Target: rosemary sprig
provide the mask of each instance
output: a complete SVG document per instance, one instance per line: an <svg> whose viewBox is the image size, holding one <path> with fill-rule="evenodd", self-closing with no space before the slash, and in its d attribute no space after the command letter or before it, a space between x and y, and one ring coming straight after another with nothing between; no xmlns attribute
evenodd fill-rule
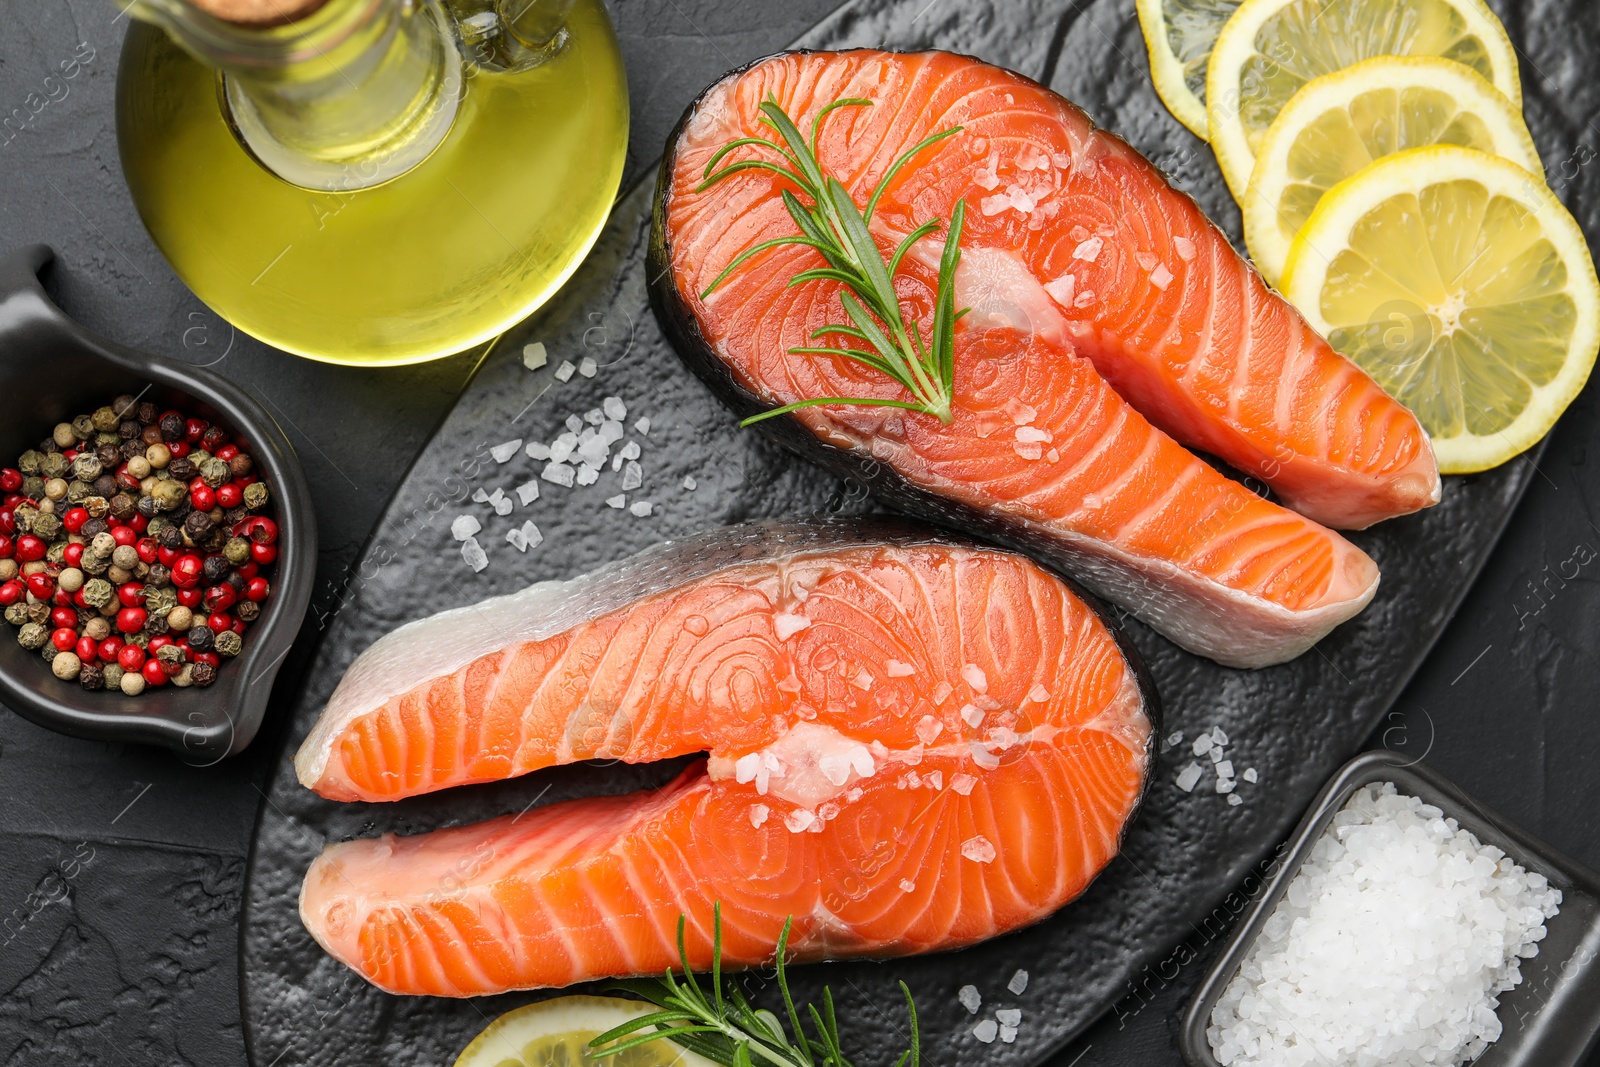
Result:
<svg viewBox="0 0 1600 1067"><path fill-rule="evenodd" d="M722 974L722 931L719 905L715 906L713 960L708 992L690 968L685 945L685 916L679 916L678 941L682 971L681 979L669 969L661 979L639 979L615 982L611 985L647 1000L661 1009L609 1030L589 1042L596 1058L614 1055L664 1038L726 1067L853 1067L843 1052L831 990L824 988L822 1008L804 1005L813 1032L807 1032L788 986L785 964L792 919L786 919L776 950L776 974L788 1020L788 1030L773 1012L753 1006L740 983ZM899 1058L894 1067L920 1067L920 1042L916 1010L908 987L900 982L910 1018L911 1045Z"/></svg>
<svg viewBox="0 0 1600 1067"><path fill-rule="evenodd" d="M827 279L844 284L840 299L850 324L830 324L813 331L811 340L840 335L866 347L793 347L789 352L846 356L894 379L915 398L914 402L858 397L821 397L796 402L744 419L741 427L815 404L851 404L896 407L934 415L947 425L952 421L954 324L968 309L954 309L954 275L960 259L959 242L965 214L964 199L953 210L940 264L934 319L929 337L923 338L916 322L906 323L893 282L902 259L916 241L941 228L937 218L924 222L904 238L887 261L867 228L878 202L892 178L922 150L963 130L958 126L931 135L901 154L880 180L861 210L841 183L822 169L814 150L823 120L838 108L872 106L866 98L843 98L824 106L813 119L810 144L775 99L761 103L761 122L776 132L783 143L760 137L740 137L721 147L708 161L698 192L745 170L765 170L786 178L811 200L808 205L789 189L782 190L784 204L801 232L758 243L737 256L700 295L707 298L744 262L766 250L787 245L809 246L821 254L828 266L800 271L788 285ZM762 147L780 156L784 163L759 158L739 160L715 169L732 151L749 146Z"/></svg>

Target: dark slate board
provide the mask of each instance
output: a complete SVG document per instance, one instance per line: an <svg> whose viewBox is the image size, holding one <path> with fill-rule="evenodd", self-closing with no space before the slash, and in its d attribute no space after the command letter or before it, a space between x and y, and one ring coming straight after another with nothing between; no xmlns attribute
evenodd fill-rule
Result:
<svg viewBox="0 0 1600 1067"><path fill-rule="evenodd" d="M1221 724L1236 767L1255 766L1262 779L1236 808L1206 787L1185 795L1172 782L1190 756L1187 745L1162 754L1150 794L1119 856L1086 895L1037 928L958 952L892 962L817 965L795 972L798 993L833 985L863 1065L890 1064L904 1037L895 980L908 981L923 1012L924 1050L933 1063L1038 1064L1132 987L1130 980L1181 940L1216 924L1230 894L1281 841L1327 776L1360 746L1438 636L1493 545L1534 470L1522 460L1485 475L1448 479L1440 506L1353 537L1381 565L1385 580L1371 608L1297 661L1261 672L1233 671L1187 655L1133 621L1127 624L1161 689L1168 729L1195 735ZM822 473L736 422L683 367L659 334L645 297L644 264L651 182L646 181L622 199L599 246L557 300L499 344L414 467L355 570L294 714L289 743L299 744L350 660L380 635L414 618L547 579L568 577L653 544L716 524L754 518L872 511L863 486ZM495 1015L544 994L513 994L467 1002L394 997L378 992L323 954L297 921L299 879L325 841L459 824L566 798L628 791L666 782L679 765L570 767L391 805L341 805L323 801L297 785L286 752L262 810L245 895L242 977L248 1040L255 1064L446 1064ZM1155 160L1239 241L1238 217L1208 149L1167 116L1150 88L1131 0L853 0L799 43L813 47L944 47L973 54L1044 80ZM536 476L541 465L521 455L498 467L487 448L509 438L549 441L567 415L594 407L609 394L653 421L644 450L645 483L628 500L651 499L657 514L641 519L606 507L620 477L608 471L597 486L567 490L540 482L541 499L502 518L468 499L474 487L511 489ZM998 1007L1020 1007L1024 1022L1015 1044L980 1046L955 992L970 982L984 993L984 1018ZM477 575L464 565L448 524L467 511L481 518L491 566ZM520 556L502 538L529 517L539 525L545 543ZM596 377L556 382L553 367L588 355L600 365ZM521 346L534 339L547 345L551 366L535 372L523 368ZM1004 988L1018 968L1032 977L1021 997Z"/></svg>

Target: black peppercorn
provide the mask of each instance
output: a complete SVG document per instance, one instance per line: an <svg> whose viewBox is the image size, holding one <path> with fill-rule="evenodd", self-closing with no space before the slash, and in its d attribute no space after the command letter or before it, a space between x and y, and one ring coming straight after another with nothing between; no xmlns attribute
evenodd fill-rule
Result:
<svg viewBox="0 0 1600 1067"><path fill-rule="evenodd" d="M151 425L146 425L141 432L140 439L146 446L151 446L162 443L162 434L159 426Z"/></svg>
<svg viewBox="0 0 1600 1067"><path fill-rule="evenodd" d="M168 443L182 439L185 434L185 420L180 414L173 412L162 417L159 425L162 439Z"/></svg>
<svg viewBox="0 0 1600 1067"><path fill-rule="evenodd" d="M198 542L209 532L213 524L208 513L195 511L190 513L184 520L183 529L190 539Z"/></svg>
<svg viewBox="0 0 1600 1067"><path fill-rule="evenodd" d="M208 626L201 624L192 627L187 633L186 637L192 650L196 652L208 652L214 647L214 633Z"/></svg>
<svg viewBox="0 0 1600 1067"><path fill-rule="evenodd" d="M110 500L109 507L109 513L112 518L120 522L127 522L137 513L137 501L135 497L125 493L119 493Z"/></svg>
<svg viewBox="0 0 1600 1067"><path fill-rule="evenodd" d="M226 441L226 434L219 426L209 426L202 436L199 445L202 450L214 454Z"/></svg>
<svg viewBox="0 0 1600 1067"><path fill-rule="evenodd" d="M105 473L96 478L93 483L94 495L108 498L116 493L118 489L114 475L109 473Z"/></svg>
<svg viewBox="0 0 1600 1067"><path fill-rule="evenodd" d="M99 664L91 663L85 663L81 665L78 681L82 688L87 691L98 691L104 687L104 680L103 669Z"/></svg>
<svg viewBox="0 0 1600 1067"><path fill-rule="evenodd" d="M254 466L252 457L245 453L240 453L227 461L233 480L248 475L252 472Z"/></svg>
<svg viewBox="0 0 1600 1067"><path fill-rule="evenodd" d="M206 558L202 565L202 573L207 584L214 584L222 580L230 566L226 558L219 555L213 555Z"/></svg>
<svg viewBox="0 0 1600 1067"><path fill-rule="evenodd" d="M121 422L118 428L118 435L125 441L131 440L137 438L141 432L141 427L137 420L129 418Z"/></svg>
<svg viewBox="0 0 1600 1067"><path fill-rule="evenodd" d="M157 513L155 502L153 497L148 495L141 495L138 500L136 506L136 511L141 515L148 519L153 519Z"/></svg>
<svg viewBox="0 0 1600 1067"><path fill-rule="evenodd" d="M161 546L170 550L176 550L184 547L181 527L174 524L167 524L161 528L158 539Z"/></svg>
<svg viewBox="0 0 1600 1067"><path fill-rule="evenodd" d="M240 507L227 509L224 514L224 520L227 526L231 528L249 516L249 510L241 505Z"/></svg>
<svg viewBox="0 0 1600 1067"><path fill-rule="evenodd" d="M198 662L191 665L191 679L194 686L201 687L207 687L215 682L217 675L217 670L212 664L205 662Z"/></svg>
<svg viewBox="0 0 1600 1067"><path fill-rule="evenodd" d="M233 609L234 613L242 622L253 622L260 616L260 605L253 601L245 600L236 604Z"/></svg>
<svg viewBox="0 0 1600 1067"><path fill-rule="evenodd" d="M219 553L228 541L228 534L225 528L218 526L213 528L200 542L200 548L209 553Z"/></svg>
<svg viewBox="0 0 1600 1067"><path fill-rule="evenodd" d="M236 594L242 597L247 587L247 583L244 577L236 571L232 571L223 579L225 583L235 590Z"/></svg>
<svg viewBox="0 0 1600 1067"><path fill-rule="evenodd" d="M79 533L86 539L90 539L109 530L109 523L103 518L91 518L84 523Z"/></svg>
<svg viewBox="0 0 1600 1067"><path fill-rule="evenodd" d="M144 454L146 446L136 438L123 442L118 451L122 462Z"/></svg>
<svg viewBox="0 0 1600 1067"><path fill-rule="evenodd" d="M159 588L164 588L171 584L171 569L161 563L151 564L146 580L146 584Z"/></svg>
<svg viewBox="0 0 1600 1067"><path fill-rule="evenodd" d="M155 423L159 416L160 410L156 404L150 401L144 401L138 405L137 414L138 419L141 424L148 425Z"/></svg>
<svg viewBox="0 0 1600 1067"><path fill-rule="evenodd" d="M186 483L192 480L198 472L193 461L187 457L176 457L169 461L167 469L175 480Z"/></svg>

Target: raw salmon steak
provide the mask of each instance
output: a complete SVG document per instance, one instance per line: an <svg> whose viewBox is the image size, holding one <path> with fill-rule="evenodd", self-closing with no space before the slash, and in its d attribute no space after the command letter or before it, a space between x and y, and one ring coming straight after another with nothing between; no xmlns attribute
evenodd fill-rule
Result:
<svg viewBox="0 0 1600 1067"><path fill-rule="evenodd" d="M1439 488L1430 445L1413 417L1311 332L1231 249L1219 231L1149 163L1062 98L1009 72L958 55L854 52L789 54L762 61L713 85L683 118L663 164L652 243L652 300L667 333L688 363L742 415L817 396L907 397L896 382L843 357L790 353L823 325L844 320L837 282L788 283L823 260L810 247L775 247L744 263L708 298L700 294L745 249L796 230L778 195L785 181L758 169L698 189L714 152L737 137L774 135L757 121L759 103L772 98L809 132L817 110L837 98L866 97L875 105L834 110L821 128L817 157L861 205L894 158L927 135L959 126L962 132L926 149L888 185L871 222L885 250L928 218L948 219L958 198L968 203L955 301L972 309L956 329L954 421L857 405L812 407L767 423L795 448L923 518L965 526L1047 558L1186 648L1229 665L1258 667L1290 659L1365 606L1376 588L1378 570L1364 554L1316 522L1264 501L1202 462L1161 429L1230 460L1315 518L1355 527L1430 504ZM902 264L898 288L908 312L929 329L942 234L921 240ZM747 146L723 162L760 157Z"/></svg>
<svg viewBox="0 0 1600 1067"><path fill-rule="evenodd" d="M729 965L770 962L785 917L794 916L796 959L899 955L966 945L1038 921L1079 895L1116 853L1151 772L1154 704L1110 628L1060 579L1021 555L874 527L818 523L735 527L658 549L569 582L552 583L406 626L373 645L351 668L295 761L303 782L329 798L382 800L592 758L642 762L706 753L660 791L559 803L473 826L331 844L307 872L301 896L302 921L328 952L385 990L460 997L662 971L677 961L676 923L685 914L691 962L709 965L713 907L721 903Z"/></svg>

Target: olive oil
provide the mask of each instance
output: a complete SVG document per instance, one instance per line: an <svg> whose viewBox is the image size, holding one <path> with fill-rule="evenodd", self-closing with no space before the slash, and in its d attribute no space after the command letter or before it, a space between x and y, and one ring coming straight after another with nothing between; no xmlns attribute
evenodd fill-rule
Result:
<svg viewBox="0 0 1600 1067"><path fill-rule="evenodd" d="M158 247L197 296L235 326L272 345L306 357L347 364L403 364L448 355L492 338L539 307L572 273L600 233L620 181L629 119L626 86L614 32L600 0L578 0L566 22L566 41L547 61L517 73L462 63L457 109L442 140L420 162L376 185L353 177L347 188L318 189L290 183L266 168L237 136L226 105L222 75L175 44L161 28L135 20L130 26L119 70L117 117L122 163L135 204Z"/></svg>

